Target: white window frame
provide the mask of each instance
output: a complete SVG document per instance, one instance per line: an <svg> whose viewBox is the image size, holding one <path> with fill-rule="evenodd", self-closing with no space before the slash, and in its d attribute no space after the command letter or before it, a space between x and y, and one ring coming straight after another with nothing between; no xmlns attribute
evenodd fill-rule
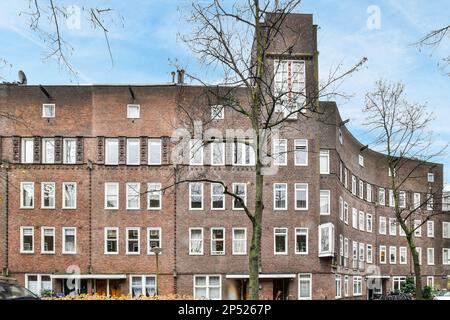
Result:
<svg viewBox="0 0 450 320"><path fill-rule="evenodd" d="M320 190L319 204L320 206L320 215L325 215L327 216L331 214L331 191L329 190ZM321 207L322 209L322 197L324 197L326 198L328 202L327 206L327 210L326 212L322 212Z"/></svg>
<svg viewBox="0 0 450 320"><path fill-rule="evenodd" d="M105 182L104 193L104 209L107 210L118 210L120 206L119 202L120 196L120 187L118 182ZM117 187L117 193L116 197L117 201L117 205L114 207L108 207L107 204L107 197L108 195L107 190L107 186L109 185L113 185Z"/></svg>
<svg viewBox="0 0 450 320"><path fill-rule="evenodd" d="M119 243L119 228L117 227L104 227L104 255L119 255L120 250ZM107 231L109 230L115 230L116 232L116 239L115 239L117 251L113 252L108 252L107 249L108 238L107 237Z"/></svg>
<svg viewBox="0 0 450 320"><path fill-rule="evenodd" d="M427 220L427 237L432 238L434 238L434 232L435 234L434 227L434 222L433 220L429 220L428 222Z"/></svg>
<svg viewBox="0 0 450 320"><path fill-rule="evenodd" d="M379 248L379 263L382 264L387 264L388 259L388 255L387 248L385 245L380 245ZM382 252L384 252L384 261L382 258Z"/></svg>
<svg viewBox="0 0 450 320"><path fill-rule="evenodd" d="M366 183L366 201L371 202L372 202L372 185L368 183Z"/></svg>
<svg viewBox="0 0 450 320"><path fill-rule="evenodd" d="M335 277L335 284L336 290L335 295L335 299L340 299L342 296L342 279L341 275L336 274Z"/></svg>
<svg viewBox="0 0 450 320"><path fill-rule="evenodd" d="M141 199L140 192L140 183L138 182L127 182L126 185L126 210L140 210L140 197ZM137 206L135 207L131 207L129 206L130 194L129 194L132 189L131 186L133 185L137 185ZM135 196L136 195L131 195L133 196Z"/></svg>
<svg viewBox="0 0 450 320"><path fill-rule="evenodd" d="M151 182L147 183L147 210L161 210L162 208L162 190L161 192L162 187L161 183L154 182ZM159 200L159 206L157 207L151 207L150 204L150 198L153 196L158 196ZM152 187L154 186L155 188Z"/></svg>
<svg viewBox="0 0 450 320"><path fill-rule="evenodd" d="M359 197L360 199L364 199L364 180L363 182L360 178L359 183Z"/></svg>
<svg viewBox="0 0 450 320"><path fill-rule="evenodd" d="M204 209L204 184L199 182L195 182L193 183L189 183L188 188L189 186L189 210L192 211L200 211ZM195 185L200 185L200 187L201 195L200 193L201 199L201 207L199 208L193 208L192 205L192 186Z"/></svg>
<svg viewBox="0 0 450 320"><path fill-rule="evenodd" d="M366 261L368 264L372 264L373 262L373 246L370 244L366 244Z"/></svg>
<svg viewBox="0 0 450 320"><path fill-rule="evenodd" d="M276 211L283 211L288 210L288 187L287 183L274 183L273 186L273 210ZM277 207L276 204L276 197L277 191L281 191L279 190L280 188L282 193L284 189L284 199L285 197L284 204L285 204L284 207Z"/></svg>
<svg viewBox="0 0 450 320"><path fill-rule="evenodd" d="M339 218L342 222L344 219L344 202L342 196L339 196Z"/></svg>
<svg viewBox="0 0 450 320"><path fill-rule="evenodd" d="M63 141L63 163L66 164L76 164L77 160L76 158L77 156L77 139L73 138L64 138ZM73 158L73 162L72 160L68 158L68 151L72 149L68 149L68 144L69 142L74 144L74 150L73 148L74 153Z"/></svg>
<svg viewBox="0 0 450 320"><path fill-rule="evenodd" d="M365 217L365 213L363 211L359 211L359 221L358 226L359 224L359 230L361 231L365 231L365 226L366 222Z"/></svg>
<svg viewBox="0 0 450 320"><path fill-rule="evenodd" d="M131 296L135 297L133 291L133 278L140 278L141 294L143 296L148 296L147 293L147 281L145 281L149 278L153 278L155 283L154 290L155 294L151 296L156 295L158 282L157 284L157 282L156 275L139 275L131 274L129 278L129 291Z"/></svg>
<svg viewBox="0 0 450 320"><path fill-rule="evenodd" d="M211 255L214 256L222 256L226 254L226 239L225 228L221 227L212 227L210 230L210 236L211 234L210 243L211 249L210 247ZM213 249L215 249L215 245L213 244L217 241L222 241L223 243L223 251L217 251ZM223 238L220 238L214 237L214 231L216 231L217 230L221 230L223 234Z"/></svg>
<svg viewBox="0 0 450 320"><path fill-rule="evenodd" d="M224 113L225 109L223 105L211 105L210 110L211 108L211 120L223 120L225 119L225 115Z"/></svg>
<svg viewBox="0 0 450 320"><path fill-rule="evenodd" d="M349 218L348 220L349 214L349 207L347 202L345 200L344 202L344 222L347 226L349 223Z"/></svg>
<svg viewBox="0 0 450 320"><path fill-rule="evenodd" d="M192 166L203 166L204 160L204 148L203 141L200 139L191 139L189 142L189 165ZM196 162L196 155L198 154L200 155L199 160L200 161Z"/></svg>
<svg viewBox="0 0 450 320"><path fill-rule="evenodd" d="M247 228L232 228L232 242L233 240L232 247L232 255L247 255ZM237 231L238 230L244 231L244 241L245 243L244 248L244 252L237 252L234 245L235 241L243 241L240 239L236 239L235 236L235 231Z"/></svg>
<svg viewBox="0 0 450 320"><path fill-rule="evenodd" d="M357 194L357 179L355 175L352 175L351 194L352 193L355 197Z"/></svg>
<svg viewBox="0 0 450 320"><path fill-rule="evenodd" d="M33 182L29 182L25 181L20 183L20 209L34 209L35 205L35 183ZM32 186L32 206L25 206L23 203L24 189L24 185L26 185L28 184Z"/></svg>
<svg viewBox="0 0 450 320"><path fill-rule="evenodd" d="M287 166L287 158L288 144L287 139L273 139L272 142L272 146L273 164L276 166ZM278 147L278 151L276 150ZM284 148L283 150L281 149Z"/></svg>
<svg viewBox="0 0 450 320"><path fill-rule="evenodd" d="M138 138L127 138L126 143L127 144L126 147L126 161L127 165L133 166L137 166L140 165L140 139ZM133 143L137 143L137 160L136 162L132 162L130 161L131 155L131 150L130 145Z"/></svg>
<svg viewBox="0 0 450 320"><path fill-rule="evenodd" d="M249 140L245 140L243 141L234 141L232 146L232 150L233 160L232 159L233 166L254 166L255 164L255 151L253 147L253 142ZM237 160L236 153L238 148L241 148L240 153L241 151L241 162L239 163L235 160ZM248 163L246 163L246 151L247 147L249 150L248 149L249 156Z"/></svg>
<svg viewBox="0 0 450 320"><path fill-rule="evenodd" d="M397 247L395 246L389 246L389 264L397 264Z"/></svg>
<svg viewBox="0 0 450 320"><path fill-rule="evenodd" d="M385 206L386 202L386 193L385 188L379 188L378 191L378 201L379 205Z"/></svg>
<svg viewBox="0 0 450 320"><path fill-rule="evenodd" d="M236 191L235 186L239 185L243 185L244 187L244 204L247 205L247 184L245 183L233 183L232 185L232 189L235 194ZM245 208L236 208L235 205L235 201L238 201L234 198L233 197L232 206L232 210L241 211L245 210L243 209ZM242 200L242 197L241 198Z"/></svg>
<svg viewBox="0 0 450 320"><path fill-rule="evenodd" d="M295 183L295 210L298 211L307 211L309 208L309 191L308 193L309 185L306 183ZM305 191L306 193L306 207L304 208L298 207L297 204L298 198L297 191Z"/></svg>
<svg viewBox="0 0 450 320"><path fill-rule="evenodd" d="M44 290L42 286L43 281L42 280L43 277L47 277L50 278L50 282L49 280L50 286L50 290L53 291L53 285L52 281L51 276L50 274L34 274L29 273L31 274L25 274L25 288L29 290L34 293L29 287L29 277L32 276L36 277L37 279L37 290L40 292L35 293L36 295L41 296Z"/></svg>
<svg viewBox="0 0 450 320"><path fill-rule="evenodd" d="M147 143L148 145L148 152L147 159L148 165L152 166L153 165L157 165L155 166L161 165L162 161L162 143L161 139L154 139L150 138L152 139L148 139ZM151 152L152 146L156 146L157 148L159 145L159 151L158 149L159 154L159 158L157 162L152 162L152 160L153 152Z"/></svg>
<svg viewBox="0 0 450 320"><path fill-rule="evenodd" d="M359 218L358 214L358 210L356 208L352 208L352 228L353 228L357 230L358 228Z"/></svg>
<svg viewBox="0 0 450 320"><path fill-rule="evenodd" d="M423 221L419 220L415 219L413 224L413 228L417 230L414 231L414 237L421 237L422 235L422 226L418 227L422 222Z"/></svg>
<svg viewBox="0 0 450 320"><path fill-rule="evenodd" d="M310 273L302 273L298 274L298 300L312 300L312 274ZM301 290L301 286L300 284L302 281L310 283L309 284L309 296L301 297L300 290Z"/></svg>
<svg viewBox="0 0 450 320"><path fill-rule="evenodd" d="M379 219L379 234L382 235L386 235L387 233L387 222L386 217L382 216L380 216Z"/></svg>
<svg viewBox="0 0 450 320"><path fill-rule="evenodd" d="M56 253L55 247L56 243L56 238L55 227L51 227L43 226L41 228L41 254L50 255L52 255ZM45 230L50 230L52 231L53 243L53 250L45 250Z"/></svg>
<svg viewBox="0 0 450 320"><path fill-rule="evenodd" d="M427 276L426 285L432 288L433 289L435 288L434 283L434 276Z"/></svg>
<svg viewBox="0 0 450 320"><path fill-rule="evenodd" d="M273 249L274 255L287 255L288 253L288 228L284 227L274 227L273 230ZM276 240L277 236L284 236L285 250L286 251L279 252L275 251L277 250L276 245ZM278 233L277 231L278 229Z"/></svg>
<svg viewBox="0 0 450 320"><path fill-rule="evenodd" d="M34 163L34 138L21 138L21 163L26 164L30 164ZM31 144L31 150L30 150L26 147L30 144ZM31 151L31 154L28 152L29 151Z"/></svg>
<svg viewBox="0 0 450 320"><path fill-rule="evenodd" d="M189 228L189 255L191 256L200 255L204 255L204 228ZM192 237L191 239L192 231L199 230L201 231L201 251L199 252L192 252L192 239L193 241Z"/></svg>
<svg viewBox="0 0 450 320"><path fill-rule="evenodd" d="M201 299L203 297L197 297L196 294L196 288L198 287L196 284L196 279L200 277L205 278L206 278L206 283L205 287L206 291L206 295L205 299L209 300L213 300L210 297L210 291L211 287L215 288L219 288L219 291L220 295L217 299L213 299L215 300L221 300L222 298L222 276L220 275L194 275L193 280L193 296L195 300ZM212 277L218 277L219 279L219 286L211 286L210 281L211 276Z"/></svg>
<svg viewBox="0 0 450 320"><path fill-rule="evenodd" d="M402 265L406 265L407 263L407 258L408 254L407 247L401 246L403 247L399 247L399 264Z"/></svg>
<svg viewBox="0 0 450 320"><path fill-rule="evenodd" d="M349 295L349 277L350 276L346 275L344 277L344 297L348 297Z"/></svg>
<svg viewBox="0 0 450 320"><path fill-rule="evenodd" d="M442 237L445 239L450 239L450 222L447 221L443 221L442 224Z"/></svg>
<svg viewBox="0 0 450 320"><path fill-rule="evenodd" d="M75 182L63 182L62 187L62 209L65 209L70 210L77 209L77 183ZM66 206L65 200L66 192L65 186L67 185L73 185L74 187L74 206Z"/></svg>
<svg viewBox="0 0 450 320"><path fill-rule="evenodd" d="M20 253L23 254L34 254L35 250L35 241L34 226L21 226L20 229ZM32 236L32 250L24 250L24 230L26 230L27 229L31 229L32 231L31 238Z"/></svg>
<svg viewBox="0 0 450 320"><path fill-rule="evenodd" d="M364 167L364 155L363 157L360 153L358 156L358 162L359 166Z"/></svg>
<svg viewBox="0 0 450 320"><path fill-rule="evenodd" d="M435 181L435 174L431 172L430 171L427 175L427 182L432 183L436 182Z"/></svg>
<svg viewBox="0 0 450 320"><path fill-rule="evenodd" d="M450 248L442 248L442 264L445 265L450 265ZM447 259L445 259L445 256L447 256Z"/></svg>
<svg viewBox="0 0 450 320"><path fill-rule="evenodd" d="M373 218L372 214L366 213L366 231L370 233L374 232L373 231ZM369 222L370 220L370 224Z"/></svg>
<svg viewBox="0 0 450 320"><path fill-rule="evenodd" d="M126 246L125 251L126 255L140 255L140 246L141 248L140 239L141 241L140 234L140 228L138 227L126 227L125 231L126 233L126 240L125 244ZM129 236L129 231L137 231L137 245L138 251L136 252L129 251L129 240L136 241L135 239L130 239Z"/></svg>
<svg viewBox="0 0 450 320"><path fill-rule="evenodd" d="M152 252L152 248L150 244L150 241L158 241L159 243L159 244L158 248L162 249L163 246L162 245L163 238L162 237L162 228L160 227L148 227L147 230L147 236L146 240L147 240L146 244L147 248L147 255L156 255L154 254L156 253ZM158 240L152 239L150 239L150 236L152 231L157 231L158 233ZM162 254L161 252L160 255Z"/></svg>
<svg viewBox="0 0 450 320"><path fill-rule="evenodd" d="M75 255L77 252L77 228L75 227L63 227L62 230L62 254L67 255ZM68 230L74 230L74 251L66 251L65 247L66 243L66 237L65 232Z"/></svg>
<svg viewBox="0 0 450 320"><path fill-rule="evenodd" d="M106 138L105 141L105 165L118 165L119 163L119 139L117 138ZM117 144L116 152L117 156L116 155L115 159L109 159L108 150L112 147L107 145L110 143L112 143L113 142Z"/></svg>
<svg viewBox="0 0 450 320"><path fill-rule="evenodd" d="M324 149L320 150L319 163L320 174L330 174L330 151L328 150L322 150ZM326 158L327 167L326 168L322 168L321 164L322 162L322 158Z"/></svg>
<svg viewBox="0 0 450 320"><path fill-rule="evenodd" d="M392 236L396 236L397 234L397 219L395 218L389 218L389 235Z"/></svg>
<svg viewBox="0 0 450 320"><path fill-rule="evenodd" d="M42 138L42 161L40 161L44 164L54 164L55 162L55 139L53 138ZM52 158L51 159L47 159L47 148L50 147L51 147Z"/></svg>
<svg viewBox="0 0 450 320"><path fill-rule="evenodd" d="M419 209L421 206L421 194L419 193L414 193L413 196L413 209Z"/></svg>
<svg viewBox="0 0 450 320"><path fill-rule="evenodd" d="M430 265L434 265L435 263L435 249L433 248L427 248L427 264ZM430 254L431 252L431 256Z"/></svg>
<svg viewBox="0 0 450 320"><path fill-rule="evenodd" d="M224 191L224 187L222 184L218 183L212 183L210 184L211 198L211 204L210 204L212 212L213 211L221 211L225 210L226 206L225 201L226 200L225 195L223 192ZM214 207L214 199L216 198L221 198L222 200L222 207ZM214 194L214 187L220 187L222 190L222 194Z"/></svg>
<svg viewBox="0 0 450 320"><path fill-rule="evenodd" d="M139 119L140 117L140 105L138 104L127 104L127 118L130 119ZM133 108L137 110L137 115L135 116L132 115L131 108Z"/></svg>
<svg viewBox="0 0 450 320"><path fill-rule="evenodd" d="M360 276L353 276L352 282L353 286L353 296L362 296L362 288L363 284L362 283L362 277ZM360 289L358 291L354 290L356 289Z"/></svg>
<svg viewBox="0 0 450 320"><path fill-rule="evenodd" d="M41 182L41 209L55 209L56 207L56 186L55 182ZM46 206L44 205L45 201L45 196L44 187L45 185L49 185L53 186L53 193L51 197L53 198L53 205L51 206ZM50 196L49 197L50 199Z"/></svg>
<svg viewBox="0 0 450 320"><path fill-rule="evenodd" d="M54 104L48 103L44 103L42 106L42 118L50 119L51 118L55 118L56 116L56 105ZM49 108L53 109L53 114L51 115L47 115L46 112L46 108Z"/></svg>
<svg viewBox="0 0 450 320"><path fill-rule="evenodd" d="M318 226L318 233L319 231L318 240L318 251L319 257L323 257L334 256L335 248L335 235L334 237L335 232L333 223L325 223ZM322 245L321 247L322 241L322 230L325 229L328 233L329 247L329 251L322 251Z"/></svg>
<svg viewBox="0 0 450 320"><path fill-rule="evenodd" d="M308 147L308 140L306 139L295 139L294 142L294 165L297 166L308 166L308 160L309 156ZM297 159L297 154L299 153L305 153L305 162L298 162ZM305 147L305 151L297 150L297 147Z"/></svg>
<svg viewBox="0 0 450 320"><path fill-rule="evenodd" d="M309 229L307 228L295 228L295 235L294 233L295 239L295 255L308 255L309 251ZM306 250L305 252L301 252L297 250L297 235L306 235Z"/></svg>
<svg viewBox="0 0 450 320"><path fill-rule="evenodd" d="M226 143L224 142L212 142L210 148L211 166L221 166L225 165L225 149ZM214 154L214 147L218 145L221 150L221 157L220 162L215 162L214 159L215 159Z"/></svg>

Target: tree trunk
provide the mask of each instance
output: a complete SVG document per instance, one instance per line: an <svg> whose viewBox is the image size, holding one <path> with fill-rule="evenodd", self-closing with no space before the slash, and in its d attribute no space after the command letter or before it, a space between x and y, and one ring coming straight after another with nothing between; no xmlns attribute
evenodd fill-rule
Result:
<svg viewBox="0 0 450 320"><path fill-rule="evenodd" d="M419 257L412 234L411 235L407 235L407 240L410 250L412 254L415 282L416 298L417 300L421 300L423 299L422 290L421 269L421 267L419 261Z"/></svg>

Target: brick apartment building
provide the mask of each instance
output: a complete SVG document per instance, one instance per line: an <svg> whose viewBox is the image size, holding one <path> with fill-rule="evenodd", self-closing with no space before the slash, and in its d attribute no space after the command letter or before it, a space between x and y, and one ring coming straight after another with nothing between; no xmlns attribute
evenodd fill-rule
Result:
<svg viewBox="0 0 450 320"><path fill-rule="evenodd" d="M248 279L248 253L251 236L251 224L237 203L211 183L196 182L176 184L178 171L171 161L175 144L170 138L180 122L179 104L195 105L206 88L178 82L160 85L48 85L0 84L0 155L2 160L0 191L0 263L4 275L13 277L36 293L51 289L54 293L147 294L161 294L177 293L213 299L245 299ZM261 295L268 299L365 299L375 293L395 290L413 270L405 238L393 220L387 169L383 155L366 148L348 131L335 103L322 101L321 108L327 121L301 117L291 120L298 130L285 130L277 143L280 148L296 150L285 154L277 162L278 174L265 177L265 210L263 220L261 270ZM235 190L239 190L252 209L254 171L250 152L231 142L218 145L207 145L187 170L190 174L201 172L208 177L218 177ZM450 286L450 215L444 213L429 220L415 236L421 250L423 281L439 289ZM291 37L296 39L290 57L277 56L277 45L267 63L280 59L288 65L300 64L304 71L296 74L308 94L318 67L313 58L317 51L316 30L311 14L291 14L286 21ZM418 171L419 178L405 184L401 194L406 206L413 205L419 198L443 188L443 165L430 164ZM220 130L245 128L249 126L238 114L225 107L216 115L215 107L203 101L202 105L211 125ZM443 210L436 201L434 208L426 205L422 210ZM154 247L161 248L157 267ZM379 280L373 288L368 285L375 279ZM245 90L237 90L244 97ZM235 155L241 149L241 158Z"/></svg>

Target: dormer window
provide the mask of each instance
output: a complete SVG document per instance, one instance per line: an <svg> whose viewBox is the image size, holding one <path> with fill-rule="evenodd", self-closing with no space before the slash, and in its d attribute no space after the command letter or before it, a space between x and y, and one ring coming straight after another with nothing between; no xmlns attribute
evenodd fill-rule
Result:
<svg viewBox="0 0 450 320"><path fill-rule="evenodd" d="M127 118L132 119L139 119L140 117L140 105L136 104L128 104L127 107Z"/></svg>
<svg viewBox="0 0 450 320"><path fill-rule="evenodd" d="M224 109L223 105L215 105L211 106L211 119L214 120L223 120L224 118Z"/></svg>
<svg viewBox="0 0 450 320"><path fill-rule="evenodd" d="M42 113L42 117L45 118L55 118L55 104L43 104Z"/></svg>

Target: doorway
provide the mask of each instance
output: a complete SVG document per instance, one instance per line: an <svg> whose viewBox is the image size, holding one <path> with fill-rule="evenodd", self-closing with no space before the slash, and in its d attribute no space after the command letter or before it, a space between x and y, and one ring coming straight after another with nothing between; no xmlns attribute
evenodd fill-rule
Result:
<svg viewBox="0 0 450 320"><path fill-rule="evenodd" d="M288 295L288 291L289 283L285 280L287 279L276 279L274 280L273 281L273 300L287 300Z"/></svg>

